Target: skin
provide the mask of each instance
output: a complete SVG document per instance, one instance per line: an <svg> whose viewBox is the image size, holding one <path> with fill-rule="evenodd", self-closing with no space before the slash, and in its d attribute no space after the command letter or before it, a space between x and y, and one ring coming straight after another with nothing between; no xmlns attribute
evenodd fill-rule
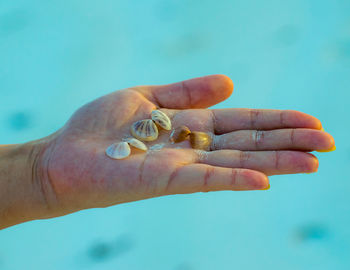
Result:
<svg viewBox="0 0 350 270"><path fill-rule="evenodd" d="M62 128L55 133L40 140L19 145L0 146L0 229L31 220L50 218L64 215L84 209L102 207L166 195L225 190L265 190L270 187L268 176L279 174L309 173L318 171L318 159L308 152L315 150L328 151L335 149L334 140L331 135L323 131L320 121L314 117L301 112L288 110L218 109L212 111L207 108L224 100L232 94L233 84L229 78L223 75L213 75L162 86L139 86L118 91L102 97L80 108ZM106 156L105 149L111 144L118 141L130 134L130 126L135 121L149 118L153 109L160 109L170 117L173 127L186 125L193 131L206 132L212 136L211 152L192 149L188 140L174 145L169 142L170 131L161 130L158 139L153 142L146 143L149 148L156 144L162 149L143 151L132 148L130 157L120 160L114 160Z"/></svg>

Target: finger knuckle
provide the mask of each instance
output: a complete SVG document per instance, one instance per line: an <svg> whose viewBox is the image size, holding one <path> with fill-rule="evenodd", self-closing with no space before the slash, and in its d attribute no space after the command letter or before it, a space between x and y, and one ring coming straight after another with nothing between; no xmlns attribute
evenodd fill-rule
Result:
<svg viewBox="0 0 350 270"><path fill-rule="evenodd" d="M239 153L239 164L240 168L245 168L247 166L247 162L248 162L250 158L250 154L249 152L241 151Z"/></svg>
<svg viewBox="0 0 350 270"><path fill-rule="evenodd" d="M250 124L252 128L257 128L257 124L259 120L261 112L259 110L255 109L251 109L249 110L250 120Z"/></svg>
<svg viewBox="0 0 350 270"><path fill-rule="evenodd" d="M253 139L255 146L256 149L260 149L264 142L265 132L260 130L257 130L253 132Z"/></svg>

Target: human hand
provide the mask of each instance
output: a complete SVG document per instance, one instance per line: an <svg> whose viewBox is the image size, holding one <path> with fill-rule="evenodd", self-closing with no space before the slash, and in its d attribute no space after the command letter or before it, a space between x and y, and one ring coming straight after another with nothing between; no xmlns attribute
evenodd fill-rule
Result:
<svg viewBox="0 0 350 270"><path fill-rule="evenodd" d="M315 150L331 150L334 146L334 139L323 131L319 120L309 115L296 111L241 109L222 109L210 110L206 108L224 100L231 95L233 88L232 80L222 75L214 75L163 86L141 86L118 91L100 98L84 106L76 112L64 127L54 134L44 139L39 143L40 151L35 164L35 180L41 188L50 212L49 217L62 215L83 209L101 207L165 195L224 190L246 190L269 189L269 175L315 172L319 163L315 156L307 152ZM158 107L170 117L173 127L186 125L193 131L205 131L213 134L212 151L206 152L192 149L188 140L174 145L169 142L169 132L161 130L157 141L147 143L148 147L157 144L164 144L161 149L144 152L133 148L130 156L122 160L114 160L107 157L105 151L108 146L130 134L130 125L137 120L150 118L150 112Z"/></svg>

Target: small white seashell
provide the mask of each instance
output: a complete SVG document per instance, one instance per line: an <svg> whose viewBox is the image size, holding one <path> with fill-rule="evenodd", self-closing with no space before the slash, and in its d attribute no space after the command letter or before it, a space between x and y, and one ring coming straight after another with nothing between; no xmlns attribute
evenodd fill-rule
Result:
<svg viewBox="0 0 350 270"><path fill-rule="evenodd" d="M145 151L147 151L147 147L144 143L137 139L130 137L123 139L123 141L128 143L130 145L138 149Z"/></svg>
<svg viewBox="0 0 350 270"><path fill-rule="evenodd" d="M130 154L130 147L127 142L118 142L120 143L115 143L109 146L106 150L106 155L111 158L114 159L122 159L128 157Z"/></svg>
<svg viewBox="0 0 350 270"><path fill-rule="evenodd" d="M171 130L171 122L169 118L166 114L159 110L154 110L153 112L152 110L151 116L152 120L158 124L161 127L166 130Z"/></svg>
<svg viewBox="0 0 350 270"><path fill-rule="evenodd" d="M161 144L156 144L150 147L150 150L158 150L162 149L165 145L165 143L159 143Z"/></svg>
<svg viewBox="0 0 350 270"><path fill-rule="evenodd" d="M154 122L150 119L144 119L146 120L141 120L134 123L132 125L130 130L132 135L137 139L144 141L153 141L157 139L158 137L158 129Z"/></svg>

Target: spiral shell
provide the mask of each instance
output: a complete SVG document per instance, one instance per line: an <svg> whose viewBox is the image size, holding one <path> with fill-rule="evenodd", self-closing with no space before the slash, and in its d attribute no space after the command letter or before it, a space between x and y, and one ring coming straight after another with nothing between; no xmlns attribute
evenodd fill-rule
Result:
<svg viewBox="0 0 350 270"><path fill-rule="evenodd" d="M131 134L137 139L141 140L142 141L153 141L157 139L158 137L158 129L154 122L150 119L146 119L144 120L140 120L136 122L133 123L130 130Z"/></svg>
<svg viewBox="0 0 350 270"><path fill-rule="evenodd" d="M207 133L203 132L191 132L190 135L190 141L192 148L197 149L203 150L207 151L210 150L210 146L212 141L212 137Z"/></svg>
<svg viewBox="0 0 350 270"><path fill-rule="evenodd" d="M127 142L121 142L117 143L114 143L107 148L106 151L106 155L111 158L114 159L122 159L128 157L130 154L130 148Z"/></svg>
<svg viewBox="0 0 350 270"><path fill-rule="evenodd" d="M123 141L128 143L130 145L138 149L145 151L147 151L147 147L144 143L137 139L130 137L123 139Z"/></svg>
<svg viewBox="0 0 350 270"><path fill-rule="evenodd" d="M161 127L166 130L171 130L171 122L167 115L166 114L159 110L154 110L153 112L152 110L151 116L152 120Z"/></svg>
<svg viewBox="0 0 350 270"><path fill-rule="evenodd" d="M189 136L191 132L189 128L186 126L180 126L176 128L172 131L172 132L170 136L170 141L176 143L178 143L187 139Z"/></svg>

